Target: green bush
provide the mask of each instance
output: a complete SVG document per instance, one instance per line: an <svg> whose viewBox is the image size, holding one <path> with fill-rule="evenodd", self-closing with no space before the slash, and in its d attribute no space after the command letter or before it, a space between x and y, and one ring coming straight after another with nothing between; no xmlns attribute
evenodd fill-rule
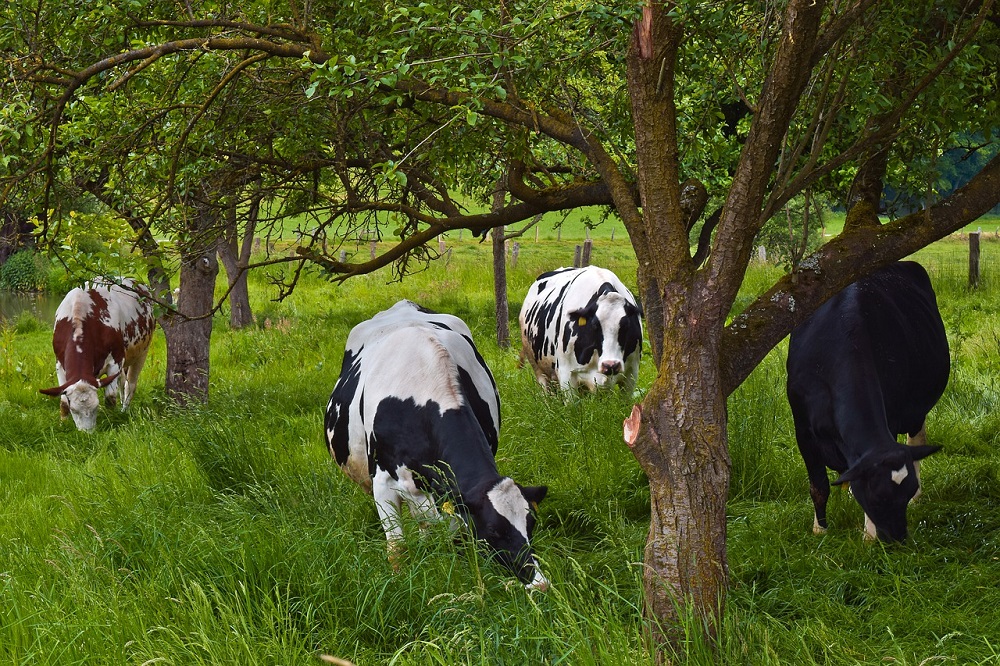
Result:
<svg viewBox="0 0 1000 666"><path fill-rule="evenodd" d="M33 251L29 249L20 251L12 255L8 259L0 268L0 290L23 292L37 291L45 286L47 278L48 266L44 259Z"/></svg>
<svg viewBox="0 0 1000 666"><path fill-rule="evenodd" d="M50 329L51 325L43 322L37 318L34 314L24 309L13 322L14 331L18 334L28 334Z"/></svg>

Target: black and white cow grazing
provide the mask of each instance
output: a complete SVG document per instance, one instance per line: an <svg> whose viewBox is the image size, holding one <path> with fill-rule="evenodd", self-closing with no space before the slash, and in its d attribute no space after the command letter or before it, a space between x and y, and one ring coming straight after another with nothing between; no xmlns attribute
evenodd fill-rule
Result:
<svg viewBox="0 0 1000 666"><path fill-rule="evenodd" d="M404 500L415 519L441 519L437 502L453 506L455 514L489 545L493 555L531 589L546 589L549 583L540 570L529 544L535 521L532 508L546 496L546 487L522 487L498 473L495 458L500 424L499 397L492 375L473 343L468 326L458 317L431 312L405 299L353 328L347 341L341 373L326 409L325 430L329 451L347 475L373 495L392 558L402 538L400 513Z"/></svg>
<svg viewBox="0 0 1000 666"><path fill-rule="evenodd" d="M943 393L950 373L949 347L931 283L923 267L914 262L898 262L856 282L834 296L792 332L787 361L787 393L793 415L798 446L807 468L815 511L814 531L821 534L826 528L826 505L830 489L826 467L842 473L834 484L849 483L852 493L865 512L865 533L869 537L891 542L907 538L906 510L909 501L919 492L918 461L941 448L925 444L924 418ZM897 443L897 435L906 433L908 446Z"/></svg>
<svg viewBox="0 0 1000 666"><path fill-rule="evenodd" d="M641 309L632 294L612 271L590 265L583 268L562 268L542 274L531 286L520 311L519 319L522 341L520 360L530 362L539 383L547 390L556 385L561 389L578 389L593 390L599 387L617 385L630 392L635 388L639 367L642 345Z"/></svg>
<svg viewBox="0 0 1000 666"><path fill-rule="evenodd" d="M53 342L59 386L40 390L44 394L60 397L62 417L71 414L78 429L88 431L95 427L98 404L98 388L105 387L105 402L110 408L116 401L120 374L125 378L121 406L123 412L128 406L136 388L138 376L142 370L155 327L151 301L146 288L130 279L122 279L121 284L89 283L66 294L56 312Z"/></svg>

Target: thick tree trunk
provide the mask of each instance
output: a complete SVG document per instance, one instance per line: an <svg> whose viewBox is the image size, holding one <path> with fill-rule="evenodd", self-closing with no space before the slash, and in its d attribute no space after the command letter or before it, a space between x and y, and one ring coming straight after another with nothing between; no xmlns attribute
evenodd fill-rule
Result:
<svg viewBox="0 0 1000 666"><path fill-rule="evenodd" d="M160 323L164 331L167 347L167 362L165 388L168 396L182 404L193 402L206 402L208 398L209 364L209 346L212 328L211 312L214 304L214 287L219 268L214 245L199 252L182 254L180 276L180 292L177 303L178 314L168 314L161 319Z"/></svg>
<svg viewBox="0 0 1000 666"><path fill-rule="evenodd" d="M648 477L651 494L651 522L645 550L644 571L645 604L655 643L681 646L686 627L714 640L723 613L728 576L726 549L726 504L730 478L725 397L721 390L718 361L718 333L682 314L664 325L663 358L658 376L642 404L636 406L625 424L625 439ZM666 311L681 312L676 301L666 303Z"/></svg>

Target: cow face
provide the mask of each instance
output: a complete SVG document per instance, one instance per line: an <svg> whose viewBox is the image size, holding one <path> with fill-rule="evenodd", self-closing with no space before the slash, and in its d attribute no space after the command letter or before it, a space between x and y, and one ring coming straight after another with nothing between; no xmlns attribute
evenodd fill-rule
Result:
<svg viewBox="0 0 1000 666"><path fill-rule="evenodd" d="M622 380L626 362L641 342L641 326L638 309L617 292L610 290L610 285L605 285L599 294L589 302L587 306L568 313L566 338L573 340L575 361L581 366L581 386L590 390L598 387L615 385Z"/></svg>
<svg viewBox="0 0 1000 666"><path fill-rule="evenodd" d="M544 497L547 491L545 486L522 488L510 478L503 478L484 495L463 498L477 538L486 542L494 558L516 575L526 588L545 590L550 584L541 572L530 548L530 540L535 522L533 510Z"/></svg>
<svg viewBox="0 0 1000 666"><path fill-rule="evenodd" d="M83 379L71 384L64 384L58 387L49 388L39 390L43 394L61 397L61 405L63 416L65 418L67 408L79 430L89 432L95 428L97 412L99 404L98 393L98 388L106 387L118 377L118 372L99 381L96 386Z"/></svg>
<svg viewBox="0 0 1000 666"><path fill-rule="evenodd" d="M99 403L97 388L85 381L81 380L66 388L62 395L62 399L68 404L69 411L78 429L87 432L92 431L96 425L96 420Z"/></svg>
<svg viewBox="0 0 1000 666"><path fill-rule="evenodd" d="M918 475L913 463L939 450L940 446L908 446L898 445L887 450L875 450L863 456L836 480L834 484L850 483L851 491L875 529L875 537L884 542L898 542L906 539L908 535L906 514L907 506L919 489Z"/></svg>

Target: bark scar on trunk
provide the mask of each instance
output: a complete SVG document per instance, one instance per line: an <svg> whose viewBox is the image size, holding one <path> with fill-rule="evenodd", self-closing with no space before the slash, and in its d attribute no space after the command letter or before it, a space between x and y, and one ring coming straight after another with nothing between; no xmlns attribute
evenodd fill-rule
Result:
<svg viewBox="0 0 1000 666"><path fill-rule="evenodd" d="M643 9L643 15L641 20L636 22L635 29L635 40L638 45L639 54L642 59L647 60L651 58L653 54L652 33L652 8L647 5Z"/></svg>
<svg viewBox="0 0 1000 666"><path fill-rule="evenodd" d="M642 411L640 403L633 406L631 414L623 422L623 434L626 444L630 449L634 447L639 433L641 422Z"/></svg>

